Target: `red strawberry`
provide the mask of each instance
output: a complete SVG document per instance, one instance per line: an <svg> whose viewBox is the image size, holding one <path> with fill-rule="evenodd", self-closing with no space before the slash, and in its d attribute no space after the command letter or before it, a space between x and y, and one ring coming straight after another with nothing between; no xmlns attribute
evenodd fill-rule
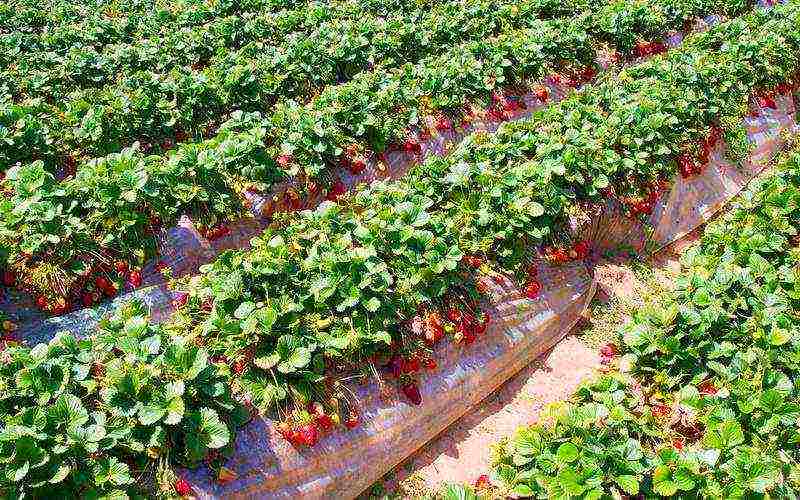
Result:
<svg viewBox="0 0 800 500"><path fill-rule="evenodd" d="M84 307L88 307L92 306L94 302L94 298L91 293L85 292L87 293L83 293L81 297L81 301Z"/></svg>
<svg viewBox="0 0 800 500"><path fill-rule="evenodd" d="M176 309L183 307L188 301L188 294L184 292L177 292L172 302L173 307Z"/></svg>
<svg viewBox="0 0 800 500"><path fill-rule="evenodd" d="M17 279L16 275L13 271L5 270L2 275L3 284L8 287L11 287L15 285Z"/></svg>
<svg viewBox="0 0 800 500"><path fill-rule="evenodd" d="M474 484L475 489L480 490L491 488L491 484L489 478L486 474L480 475Z"/></svg>
<svg viewBox="0 0 800 500"><path fill-rule="evenodd" d="M669 415L671 411L670 407L665 405L660 404L656 404L651 406L651 411L654 416L658 418L663 418Z"/></svg>
<svg viewBox="0 0 800 500"><path fill-rule="evenodd" d="M119 261L115 262L114 267L117 272L121 275L123 275L127 273L129 269L129 266L127 262L123 261Z"/></svg>
<svg viewBox="0 0 800 500"><path fill-rule="evenodd" d="M777 109L777 106L772 96L763 96L759 98L759 105L763 108Z"/></svg>
<svg viewBox="0 0 800 500"><path fill-rule="evenodd" d="M434 359L430 358L425 361L425 365L426 369L431 370L435 370L438 366L436 361Z"/></svg>
<svg viewBox="0 0 800 500"><path fill-rule="evenodd" d="M535 88L534 93L535 97L539 100L543 102L547 101L547 100L549 96L549 92L548 88L543 85L540 85Z"/></svg>
<svg viewBox="0 0 800 500"><path fill-rule="evenodd" d="M333 427L333 421L330 416L325 414L321 414L316 416L315 420L317 424L324 432L330 431Z"/></svg>
<svg viewBox="0 0 800 500"><path fill-rule="evenodd" d="M288 441L292 442L294 432L290 424L286 422L280 422L276 428L277 432Z"/></svg>
<svg viewBox="0 0 800 500"><path fill-rule="evenodd" d="M118 288L116 283L109 283L107 287L103 289L104 294L110 298L111 298L117 295L118 291Z"/></svg>
<svg viewBox="0 0 800 500"><path fill-rule="evenodd" d="M420 369L420 363L419 359L415 357L412 357L402 362L402 372L406 374L417 373Z"/></svg>
<svg viewBox="0 0 800 500"><path fill-rule="evenodd" d="M457 322L461 320L462 314L460 310L455 308L452 308L447 311L447 318L452 322Z"/></svg>
<svg viewBox="0 0 800 500"><path fill-rule="evenodd" d="M277 162L281 167L287 167L292 161L292 155L283 154L279 156L278 155Z"/></svg>
<svg viewBox="0 0 800 500"><path fill-rule="evenodd" d="M684 443L683 439L679 438L676 438L672 440L672 442L673 448L678 451L682 451L684 447Z"/></svg>
<svg viewBox="0 0 800 500"><path fill-rule="evenodd" d="M353 429L358 426L359 422L359 418L357 414L352 414L346 419L344 423L345 425L348 429Z"/></svg>
<svg viewBox="0 0 800 500"><path fill-rule="evenodd" d="M298 430L301 439L303 444L307 446L312 447L316 445L318 441L319 436L317 426L313 423L308 423L301 426Z"/></svg>
<svg viewBox="0 0 800 500"><path fill-rule="evenodd" d="M612 343L610 343L605 345L601 348L600 352L603 357L606 357L611 358L617 355L617 351L616 346Z"/></svg>
<svg viewBox="0 0 800 500"><path fill-rule="evenodd" d="M442 131L446 131L451 129L452 127L452 123L447 118L443 117L442 117L437 121L436 126L437 130Z"/></svg>
<svg viewBox="0 0 800 500"><path fill-rule="evenodd" d="M235 375L240 375L245 371L246 367L246 363L242 360L239 360L233 363L232 369Z"/></svg>
<svg viewBox="0 0 800 500"><path fill-rule="evenodd" d="M111 284L110 282L106 277L102 276L98 276L95 280L95 284L100 290L105 291L109 288Z"/></svg>
<svg viewBox="0 0 800 500"><path fill-rule="evenodd" d="M707 380L703 382L698 386L699 392L703 395L710 396L716 394L718 390L715 386L711 380Z"/></svg>
<svg viewBox="0 0 800 500"><path fill-rule="evenodd" d="M130 273L129 280L128 280L132 288L137 288L142 285L142 280L141 271L137 270L135 270Z"/></svg>
<svg viewBox="0 0 800 500"><path fill-rule="evenodd" d="M179 478L175 484L175 490L178 495L183 496L188 496L192 494L192 486L187 480L183 478Z"/></svg>
<svg viewBox="0 0 800 500"><path fill-rule="evenodd" d="M416 405L420 405L422 401L421 395L418 387L414 382L410 382L402 386L402 390L405 396L409 399L412 404Z"/></svg>
<svg viewBox="0 0 800 500"><path fill-rule="evenodd" d="M533 299L537 298L541 290L541 284L537 281L533 281L529 282L525 289L525 296L529 299L533 300Z"/></svg>
<svg viewBox="0 0 800 500"><path fill-rule="evenodd" d="M49 309L49 303L47 299L43 296L39 296L36 300L36 304L40 309L45 310Z"/></svg>
<svg viewBox="0 0 800 500"><path fill-rule="evenodd" d="M346 187L341 180L337 179L332 185L332 186L325 198L329 201L336 201L340 197L346 192Z"/></svg>

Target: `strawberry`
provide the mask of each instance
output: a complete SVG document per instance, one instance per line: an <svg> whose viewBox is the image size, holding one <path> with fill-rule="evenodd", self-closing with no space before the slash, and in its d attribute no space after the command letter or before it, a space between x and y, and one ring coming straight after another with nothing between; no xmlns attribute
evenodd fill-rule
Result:
<svg viewBox="0 0 800 500"><path fill-rule="evenodd" d="M179 478L174 485L176 493L180 496L188 496L192 494L192 486L187 480L183 478Z"/></svg>
<svg viewBox="0 0 800 500"><path fill-rule="evenodd" d="M476 284L476 289L481 295L485 295L488 292L489 288L487 282L483 280L479 280Z"/></svg>
<svg viewBox="0 0 800 500"><path fill-rule="evenodd" d="M583 240L576 244L574 248L576 252L579 259L585 259L589 255L590 249L590 244L588 240Z"/></svg>
<svg viewBox="0 0 800 500"><path fill-rule="evenodd" d="M277 432L288 441L292 442L293 434L294 432L291 426L288 422L280 422L276 428Z"/></svg>
<svg viewBox="0 0 800 500"><path fill-rule="evenodd" d="M325 414L321 414L316 416L315 421L322 431L326 432L330 431L333 427L334 423L330 416Z"/></svg>
<svg viewBox="0 0 800 500"><path fill-rule="evenodd" d="M36 303L39 308L43 310L46 310L50 308L49 301L44 296L40 296L36 299Z"/></svg>
<svg viewBox="0 0 800 500"><path fill-rule="evenodd" d="M617 349L615 345L616 344L610 343L605 345L600 349L601 356L605 357L612 358L617 355Z"/></svg>
<svg viewBox="0 0 800 500"><path fill-rule="evenodd" d="M402 375L403 371L403 364L402 360L398 355L394 355L390 360L387 366L389 369L393 377L398 378Z"/></svg>
<svg viewBox="0 0 800 500"><path fill-rule="evenodd" d="M447 312L447 318L452 322L458 322L461 320L462 314L460 310L455 308L450 308Z"/></svg>
<svg viewBox="0 0 800 500"><path fill-rule="evenodd" d="M412 357L402 362L402 372L405 374L417 373L420 369L420 363L419 359L415 357Z"/></svg>
<svg viewBox="0 0 800 500"><path fill-rule="evenodd" d="M669 415L671 411L670 407L662 404L656 404L651 406L651 411L654 416L658 418L663 418Z"/></svg>
<svg viewBox="0 0 800 500"><path fill-rule="evenodd" d="M127 273L129 269L129 266L127 262L121 260L115 262L114 265L115 270L121 275L123 275Z"/></svg>
<svg viewBox="0 0 800 500"><path fill-rule="evenodd" d="M533 280L526 285L525 290L525 296L529 299L533 300L538 297L541 290L541 284L537 281Z"/></svg>
<svg viewBox="0 0 800 500"><path fill-rule="evenodd" d="M110 281L105 277L103 276L100 276L96 277L95 282L96 287L103 291L106 291L111 285Z"/></svg>
<svg viewBox="0 0 800 500"><path fill-rule="evenodd" d="M188 294L184 292L177 292L172 302L172 304L175 309L179 309L185 305L188 301Z"/></svg>
<svg viewBox="0 0 800 500"><path fill-rule="evenodd" d="M684 447L684 443L683 439L679 438L676 438L672 440L672 442L673 448L678 451L682 451Z"/></svg>
<svg viewBox="0 0 800 500"><path fill-rule="evenodd" d="M141 271L135 270L130 273L128 281L132 288L138 288L142 283L142 278Z"/></svg>
<svg viewBox="0 0 800 500"><path fill-rule="evenodd" d="M402 390L405 396L409 399L412 404L416 405L420 405L422 401L421 395L418 387L414 382L410 382L402 386Z"/></svg>
<svg viewBox="0 0 800 500"><path fill-rule="evenodd" d="M279 155L276 161L280 166L285 168L286 167L292 163L292 155L283 154Z"/></svg>
<svg viewBox="0 0 800 500"><path fill-rule="evenodd" d="M491 484L488 475L484 474L478 477L474 484L475 489L482 490L490 488Z"/></svg>
<svg viewBox="0 0 800 500"><path fill-rule="evenodd" d="M701 395L711 396L716 394L718 390L715 386L712 381L708 380L703 382L697 387Z"/></svg>
<svg viewBox="0 0 800 500"><path fill-rule="evenodd" d="M332 185L330 190L326 196L326 200L331 201L335 201L339 199L346 191L346 187L341 180L337 179Z"/></svg>
<svg viewBox="0 0 800 500"><path fill-rule="evenodd" d="M547 101L549 95L549 91L547 87L543 85L538 85L534 90L534 94L537 99L543 102Z"/></svg>
<svg viewBox="0 0 800 500"><path fill-rule="evenodd" d="M233 363L232 370L236 375L240 375L245 371L246 367L246 364L244 360L239 360Z"/></svg>
<svg viewBox="0 0 800 500"><path fill-rule="evenodd" d="M763 108L777 109L777 106L772 96L766 95L768 96L763 96L759 98L759 105Z"/></svg>
<svg viewBox="0 0 800 500"><path fill-rule="evenodd" d="M350 167L349 168L350 172L354 175L359 175L364 171L366 167L366 163L361 159L357 159L350 163Z"/></svg>
<svg viewBox="0 0 800 500"><path fill-rule="evenodd" d="M107 297L111 298L117 295L118 293L118 287L116 283L109 283L107 287L103 289L103 291Z"/></svg>
<svg viewBox="0 0 800 500"><path fill-rule="evenodd" d="M437 363L434 359L430 358L425 361L425 368L429 370L434 370L438 367Z"/></svg>
<svg viewBox="0 0 800 500"><path fill-rule="evenodd" d="M436 129L442 132L452 129L452 123L447 118L443 117L442 117L440 118L439 118L436 124Z"/></svg>
<svg viewBox="0 0 800 500"><path fill-rule="evenodd" d="M92 294L87 292L86 292L82 294L81 299L81 303L82 303L84 307L88 307L92 306L94 302L94 298Z"/></svg>
<svg viewBox="0 0 800 500"><path fill-rule="evenodd" d="M424 326L424 338L428 344L432 345L440 340L445 335L440 316L437 312L432 312L425 317Z"/></svg>
<svg viewBox="0 0 800 500"><path fill-rule="evenodd" d="M359 422L359 418L357 414L351 414L344 422L345 426L349 429L353 429L358 426Z"/></svg>
<svg viewBox="0 0 800 500"><path fill-rule="evenodd" d="M17 280L16 274L13 271L7 270L2 273L2 279L4 286L11 287L15 285Z"/></svg>
<svg viewBox="0 0 800 500"><path fill-rule="evenodd" d="M319 438L318 429L314 423L307 423L299 427L298 432L302 444L311 447L315 446L317 443Z"/></svg>
<svg viewBox="0 0 800 500"><path fill-rule="evenodd" d="M581 74L581 78L586 82L592 80L597 73L596 69L592 67L587 66L582 70Z"/></svg>

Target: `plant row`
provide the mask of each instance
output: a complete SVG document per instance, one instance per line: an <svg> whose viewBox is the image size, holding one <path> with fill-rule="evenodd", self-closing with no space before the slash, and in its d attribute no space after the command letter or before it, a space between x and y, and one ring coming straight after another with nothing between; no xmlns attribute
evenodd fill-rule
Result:
<svg viewBox="0 0 800 500"><path fill-rule="evenodd" d="M401 0L381 3L382 9L362 1L347 0L324 4L316 3L303 4L293 9L247 15L238 14L215 18L209 23L185 27L169 24L144 37L122 42L104 32L112 27L70 26L61 33L47 33L39 45L25 39L23 34L0 40L10 57L3 78L10 87L8 91L17 103L24 98L40 97L50 100L80 100L80 96L68 96L75 89L100 88L114 83L120 73L131 73L142 70L162 74L181 67L200 69L217 64L222 60L235 60L243 58L237 53L253 55L256 51L271 49L277 52L291 53L290 47L278 51L276 45L281 46L306 36L315 37L306 42L306 52L317 43L329 46L328 55L347 51L341 40L329 40L325 43L317 31L332 31L344 38L354 38L363 45L375 38L374 45L381 45L380 40L387 38L386 30L398 31L389 45L402 45L394 52L403 54L409 27L424 30L433 22L430 18L432 14L440 15L453 31L451 38L438 41L436 36L426 35L432 48L464 38L464 30L476 29L474 17L486 15L486 6L479 3L469 6L453 3L426 5ZM539 0L520 5L515 22L524 23L527 18L550 14L552 0ZM579 6L564 4L558 13L578 13ZM363 21L364 27L353 26L354 19ZM492 33L491 25L484 28L484 32ZM248 52L236 51L246 45ZM503 3L494 5L495 9L503 8ZM416 36L426 36L424 31ZM383 57L374 57L379 62Z"/></svg>
<svg viewBox="0 0 800 500"><path fill-rule="evenodd" d="M170 69L166 73L109 68L116 81L72 92L65 100L49 82L68 82L61 64L45 76L20 65L21 75L9 75L12 95L25 92L29 81L43 91L44 101L36 98L6 103L3 119L7 134L6 164L42 159L49 165L61 165L73 170L77 162L87 157L115 152L137 140L167 148L188 138L207 136L223 118L224 114L235 109L246 111L271 109L277 101L305 100L326 86L348 80L363 70L373 68L369 73L381 75L392 67L443 51L449 44L483 40L502 31L527 27L547 31L538 21L539 0L519 5L490 1L468 6L446 3L419 17L419 9L390 23L369 15L340 19L314 27L314 31L287 37L283 42L260 39L235 51L221 50L212 60ZM719 2L692 3L676 11L672 5L629 1L620 5L601 2L586 14L559 28L601 41L608 41L625 54L632 51L638 36L647 40L657 37L695 17L720 10ZM445 53L450 57L481 57L462 45ZM564 44L564 63L573 63L573 50ZM584 66L594 64L587 50L580 61ZM79 70L83 78L95 72ZM558 51L549 54L553 60Z"/></svg>
<svg viewBox="0 0 800 500"><path fill-rule="evenodd" d="M475 133L454 156L429 160L406 179L373 184L338 203L325 202L317 210L283 215L253 243L251 250L225 253L175 295L176 314L163 326L151 326L131 304L101 326L98 334L75 347L67 336L56 339L50 346L22 347L5 352L18 353L20 362L0 372L12 403L21 390L28 398L4 413L25 423L4 426L0 448L9 459L1 461L8 491L29 491L33 496L58 491L110 491L130 483L119 464L129 464L125 472L150 470L136 465L146 461L149 446L110 443L98 457L83 448L94 441L74 438L72 424L94 437L94 424L79 410L54 410L67 407L99 408L121 418L128 432L148 444L164 427L165 441L155 440L156 457L170 456L192 465L209 451L225 446L230 431L240 420L227 394L188 388L197 363L222 378L219 390L230 388L236 397L267 415L277 411L278 429L295 446L314 446L323 433L359 424L359 400L345 386L353 372L377 378L382 388L392 379L411 404L422 404L418 385L423 370L436 369L433 347L445 336L466 344L477 341L491 319L480 309L486 278L514 272L525 277L525 294L535 301L545 285L537 279L542 257L555 264L587 257L591 251L587 242L570 242L561 232L568 212L579 202L603 199L590 175L596 158L623 155L624 147L647 148L676 147L667 141L704 139L716 116L742 121L750 92L778 82L798 68L800 10L795 4L758 12L696 36L681 49L622 72L617 82L608 81L536 114L525 122L504 127L495 137ZM645 189L659 173L674 175L679 167L676 157L659 164L659 156L635 166L652 174L637 182ZM54 374L59 383L29 381L30 368L52 355L62 360L34 373ZM175 380L182 380L184 418L172 424ZM65 341L81 366L54 372L50 367L66 363L59 345ZM621 156L607 176L610 181L625 179L632 166ZM101 373L97 385L70 382L85 380L84 373ZM183 479L173 483L179 495L192 490ZM611 124L619 118L631 136L622 136ZM196 356L169 354L179 347L199 353ZM95 371L86 352L104 359ZM218 479L230 479L230 470L218 467ZM189 408L211 420L202 426ZM209 435L199 448L189 437ZM41 408L65 395L49 412ZM529 247L547 245L538 257ZM676 94L693 100L675 105ZM675 128L687 131L677 136L664 133ZM713 116L695 110L716 108ZM49 420L26 412L45 412ZM549 140L560 136L560 148ZM664 113L664 123L652 116ZM90 404L98 393L102 402Z"/></svg>
<svg viewBox="0 0 800 500"><path fill-rule="evenodd" d="M325 389L318 379L326 363L311 364L316 355L330 363L360 366L376 354L426 359L428 344L436 342L427 325L453 323L456 333L466 313L472 324L480 315L476 301L482 290L476 269L487 270L486 261L523 278L528 295L534 299L542 289L536 274L541 262L531 256L531 247L546 245L541 256L555 264L585 258L591 250L586 242L573 242L562 232L568 214L578 202L603 200L602 190L632 183L647 194L656 180L667 180L678 173L678 151L703 139L719 119L725 137L735 137L744 117L749 94L800 68L796 52L800 44L800 10L795 4L733 21L664 57L622 72L620 79L576 95L520 124L512 124L491 139L475 134L450 157L432 159L399 182L379 182L337 203L324 202L317 210L285 215L252 242L252 249L225 253L193 279L179 305L176 327L202 342L214 354L236 363L237 387L262 411L297 392L306 401ZM723 42L717 52L699 48L711 40Z"/></svg>
<svg viewBox="0 0 800 500"><path fill-rule="evenodd" d="M1 203L0 254L12 275L8 281L41 296L44 310L60 313L79 303L90 304L106 293L118 291L127 277L113 272L116 259L127 262L132 269L154 253L154 232L163 224L171 225L182 215L190 215L203 226L219 226L222 217L232 217L244 211L241 192L254 186L264 189L293 175L302 183L286 194L295 202L304 194L315 195L330 185L329 195L341 191L341 184L330 174L342 164L357 174L366 167L364 143L380 152L392 147L414 153L419 149L417 135L409 136L409 128L430 113L439 113L438 129L452 130L454 118L441 112L471 112L470 100L484 98L491 102L490 116L503 120L524 104L521 99L501 96L502 88L542 78L569 58L572 72L562 78L574 84L593 75L596 52L579 20L534 21L538 27L514 31L489 41L475 42L392 72L378 71L359 74L351 82L326 89L307 106L282 101L270 115L236 113L211 140L182 145L165 155L147 155L135 147L82 164L75 176L59 182L40 161L11 169L5 183L8 199ZM117 281L117 287L96 287L97 274ZM542 101L549 100L549 90L542 86L536 91Z"/></svg>
<svg viewBox="0 0 800 500"><path fill-rule="evenodd" d="M555 405L542 424L520 430L495 448L493 477L502 490L523 497L617 498L623 496L706 498L795 498L800 490L800 434L797 423L800 413L800 237L800 151L795 147L773 174L759 180L736 201L731 211L706 229L699 244L684 254L675 292L665 293L634 313L633 320L619 331L619 343L604 347L605 363L624 367L623 374L614 370L582 385L572 402Z"/></svg>

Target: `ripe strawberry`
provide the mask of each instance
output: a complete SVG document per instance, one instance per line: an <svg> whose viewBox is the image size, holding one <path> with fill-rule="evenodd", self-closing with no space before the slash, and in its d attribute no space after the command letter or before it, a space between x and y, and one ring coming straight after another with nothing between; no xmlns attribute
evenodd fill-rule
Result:
<svg viewBox="0 0 800 500"><path fill-rule="evenodd" d="M177 292L172 302L173 307L176 309L183 307L188 301L188 294L184 292Z"/></svg>
<svg viewBox="0 0 800 500"><path fill-rule="evenodd" d="M81 301L84 307L88 307L92 306L94 302L94 298L92 294L87 292L84 292L81 297Z"/></svg>
<svg viewBox="0 0 800 500"><path fill-rule="evenodd" d="M444 331L440 315L436 312L431 312L425 317L424 334L425 339L428 344L432 345L439 341L444 335Z"/></svg>
<svg viewBox="0 0 800 500"><path fill-rule="evenodd" d="M420 369L420 360L416 357L412 357L402 361L402 372L405 374L417 373Z"/></svg>
<svg viewBox="0 0 800 500"><path fill-rule="evenodd" d="M452 129L452 123L447 118L443 117L442 117L440 118L439 118L436 124L436 129L442 132Z"/></svg>
<svg viewBox="0 0 800 500"><path fill-rule="evenodd" d="M176 493L180 496L188 496L192 494L192 486L187 480L183 478L179 478L175 484L175 489Z"/></svg>
<svg viewBox="0 0 800 500"><path fill-rule="evenodd" d="M366 167L366 163L361 159L356 159L350 163L350 167L349 168L350 172L354 175L359 175L364 171Z"/></svg>
<svg viewBox="0 0 800 500"><path fill-rule="evenodd" d="M595 68L587 66L583 69L581 73L581 78L584 79L582 80L587 82L593 79L597 72Z"/></svg>
<svg viewBox="0 0 800 500"><path fill-rule="evenodd" d="M537 99L543 102L547 101L549 95L549 91L547 87L543 85L538 85L534 90L534 94Z"/></svg>
<svg viewBox="0 0 800 500"><path fill-rule="evenodd" d="M541 290L541 284L535 280L528 283L525 288L525 296L529 299L533 300L533 299L537 298Z"/></svg>
<svg viewBox="0 0 800 500"><path fill-rule="evenodd" d="M462 316L462 314L460 310L455 308L450 308L447 312L447 317L450 321L455 323L460 321Z"/></svg>
<svg viewBox="0 0 800 500"><path fill-rule="evenodd" d="M291 426L288 422L280 422L276 428L277 432L286 440L292 442L294 432Z"/></svg>
<svg viewBox="0 0 800 500"><path fill-rule="evenodd" d="M132 288L137 288L142 285L142 280L141 271L135 270L130 273L128 281Z"/></svg>
<svg viewBox="0 0 800 500"><path fill-rule="evenodd" d="M656 404L651 406L651 411L654 416L658 418L663 418L667 416L671 413L671 407L661 404Z"/></svg>
<svg viewBox="0 0 800 500"><path fill-rule="evenodd" d="M351 414L344 422L345 426L349 429L353 429L358 426L359 422L359 418L357 414Z"/></svg>
<svg viewBox="0 0 800 500"><path fill-rule="evenodd" d="M107 297L111 298L115 297L118 293L118 287L116 283L109 283L108 285L103 291Z"/></svg>
<svg viewBox="0 0 800 500"><path fill-rule="evenodd" d="M237 375L241 375L245 370L246 369L246 365L245 361L241 360L237 360L233 365L232 367L232 371Z"/></svg>
<svg viewBox="0 0 800 500"><path fill-rule="evenodd" d="M11 287L15 285L17 280L16 274L13 271L7 270L3 272L2 277L3 284L8 287Z"/></svg>
<svg viewBox="0 0 800 500"><path fill-rule="evenodd" d="M481 295L485 295L488 292L489 288L487 282L483 280L478 280L476 284L476 289Z"/></svg>
<svg viewBox="0 0 800 500"><path fill-rule="evenodd" d="M129 264L125 261L120 260L115 262L114 265L115 270L121 275L123 275L127 273L129 269Z"/></svg>
<svg viewBox="0 0 800 500"><path fill-rule="evenodd" d="M103 291L105 291L110 287L111 283L106 277L102 276L98 276L97 278L96 276L95 283L96 287Z"/></svg>
<svg viewBox="0 0 800 500"><path fill-rule="evenodd" d="M326 200L331 201L336 201L340 197L346 192L346 187L341 180L337 179L333 184L330 190L326 196Z"/></svg>
<svg viewBox="0 0 800 500"><path fill-rule="evenodd" d="M684 443L683 439L679 438L676 438L672 440L672 442L673 448L678 451L682 451L684 447Z"/></svg>
<svg viewBox="0 0 800 500"><path fill-rule="evenodd" d="M603 346L600 351L601 355L601 356L605 357L612 358L617 355L617 350L616 346L612 343L610 343Z"/></svg>
<svg viewBox="0 0 800 500"><path fill-rule="evenodd" d="M282 167L286 167L292 163L292 155L283 154L279 155L276 161Z"/></svg>
<svg viewBox="0 0 800 500"><path fill-rule="evenodd" d="M334 423L330 416L325 414L315 416L315 421L322 431L326 432L330 431L333 427Z"/></svg>
<svg viewBox="0 0 800 500"><path fill-rule="evenodd" d="M418 387L414 382L410 382L402 386L402 390L405 396L409 399L412 404L416 405L420 405L422 401L421 395Z"/></svg>
<svg viewBox="0 0 800 500"><path fill-rule="evenodd" d="M772 96L766 95L768 96L763 96L759 98L759 105L763 108L777 109L777 106Z"/></svg>
<svg viewBox="0 0 800 500"><path fill-rule="evenodd" d="M491 488L491 484L488 475L484 474L478 477L474 484L475 489L480 490Z"/></svg>
<svg viewBox="0 0 800 500"><path fill-rule="evenodd" d="M711 380L707 380L702 382L698 387L700 394L708 396L715 395L718 390L715 386Z"/></svg>
<svg viewBox="0 0 800 500"><path fill-rule="evenodd" d="M435 370L438 366L436 361L434 359L430 358L425 361L425 365L426 369L431 370Z"/></svg>
<svg viewBox="0 0 800 500"><path fill-rule="evenodd" d="M50 305L49 302L46 297L42 296L39 296L36 300L36 304L40 309L45 310L49 309Z"/></svg>
<svg viewBox="0 0 800 500"><path fill-rule="evenodd" d="M319 438L318 429L314 423L307 423L299 427L298 432L302 444L311 447L315 446L317 443Z"/></svg>

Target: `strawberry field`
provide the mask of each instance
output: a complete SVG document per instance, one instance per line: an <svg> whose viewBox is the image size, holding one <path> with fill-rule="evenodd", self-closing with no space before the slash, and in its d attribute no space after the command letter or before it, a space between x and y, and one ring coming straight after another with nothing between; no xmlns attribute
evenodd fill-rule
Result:
<svg viewBox="0 0 800 500"><path fill-rule="evenodd" d="M51 0L0 5L0 275L0 491L5 497L354 496L566 334L594 293L593 265L626 245L646 254L706 222L773 159L794 129L795 94L800 86L800 4L702 0L483 0L452 2L397 0L112 2ZM624 349L635 378L611 374L584 389L553 428L534 428L503 444L492 479L510 494L543 497L638 495L791 498L798 489L795 343L796 219L792 156L708 231L700 247L687 256L688 276L669 303L639 316L608 356ZM359 442L382 442L366 452Z"/></svg>

